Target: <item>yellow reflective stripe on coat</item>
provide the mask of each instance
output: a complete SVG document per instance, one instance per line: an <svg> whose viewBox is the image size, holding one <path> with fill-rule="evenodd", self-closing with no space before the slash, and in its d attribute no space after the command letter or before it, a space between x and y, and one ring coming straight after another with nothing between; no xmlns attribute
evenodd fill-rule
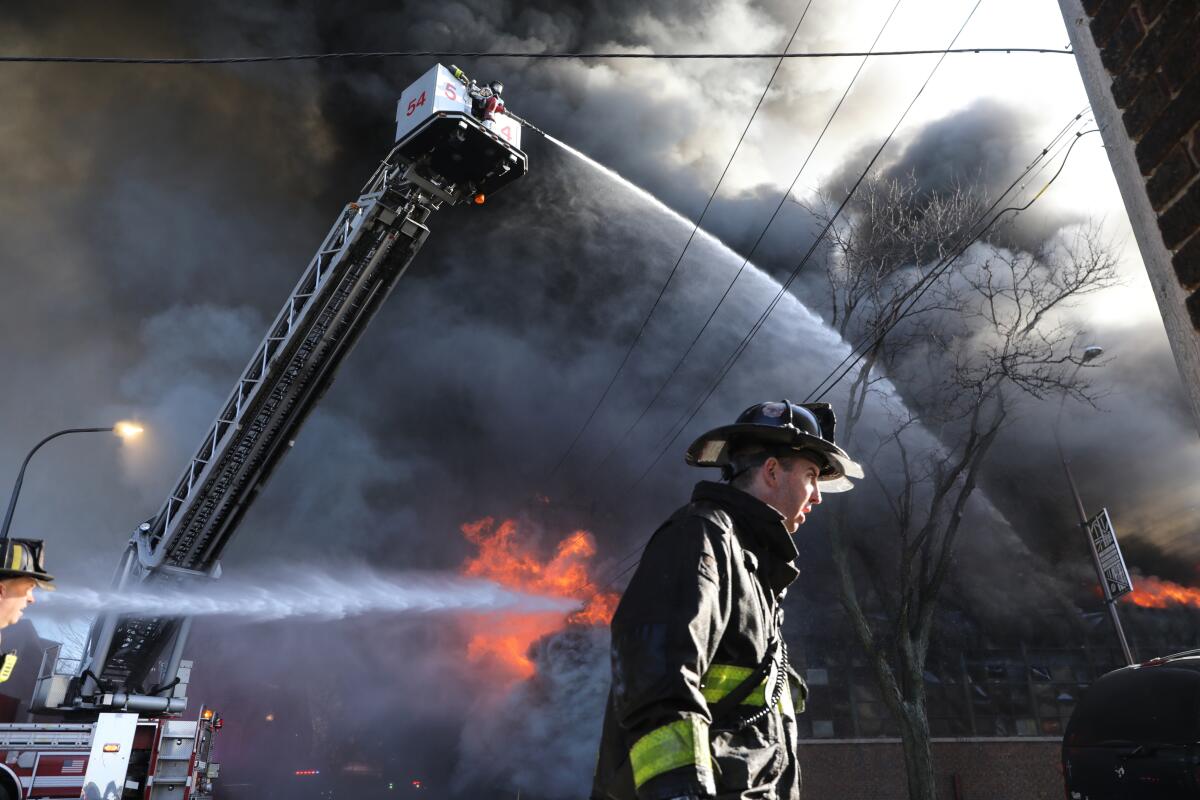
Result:
<svg viewBox="0 0 1200 800"><path fill-rule="evenodd" d="M10 677L18 659L16 650L3 655L0 659L0 682L6 682Z"/></svg>
<svg viewBox="0 0 1200 800"><path fill-rule="evenodd" d="M752 668L730 665L712 664L701 681L701 691L709 705L718 702L744 682L756 671ZM761 707L766 703L765 691L768 678L764 678L761 684L753 689L739 704Z"/></svg>
<svg viewBox="0 0 1200 800"><path fill-rule="evenodd" d="M630 751L630 760L633 770L635 787L639 788L649 780L668 771L682 767L693 766L711 771L711 758L709 749L708 726L702 719L688 717L657 728L636 741Z"/></svg>

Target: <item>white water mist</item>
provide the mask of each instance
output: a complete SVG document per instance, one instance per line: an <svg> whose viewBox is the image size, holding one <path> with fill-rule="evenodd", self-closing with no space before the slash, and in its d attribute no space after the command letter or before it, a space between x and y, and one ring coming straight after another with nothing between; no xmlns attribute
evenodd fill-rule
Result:
<svg viewBox="0 0 1200 800"><path fill-rule="evenodd" d="M675 222L688 229L695 227L696 223L677 212L657 197L610 168L588 156L584 153L551 136L545 135L548 140L618 183L658 210L664 213ZM716 248L721 255L737 261L747 260L747 267L753 275L766 280L777 292L783 286L762 269L740 255L719 238L702 227L696 227L696 237ZM783 300L793 306L810 320L824 327L824 322L789 292Z"/></svg>
<svg viewBox="0 0 1200 800"><path fill-rule="evenodd" d="M240 576L236 579L200 580L176 586L162 586L133 591L98 590L85 587L61 586L57 592L40 594L37 603L26 612L36 623L39 617L58 619L93 615L102 611L180 616L220 616L265 621L302 617L329 620L372 614L422 614L444 612L495 613L567 613L579 607L578 600L521 593L484 580L434 573L382 573L363 567L336 569L293 568L259 577Z"/></svg>
<svg viewBox="0 0 1200 800"><path fill-rule="evenodd" d="M783 286L771 275L735 251L717 237L671 208L655 196L610 168L563 142L547 135L547 139L616 183L668 217L672 223L689 230L696 226L696 240L715 249L718 256L734 263L746 262L746 271L739 279L755 299L745 306L755 315L767 307L758 300L776 296ZM817 359L805 364L816 376L852 350L850 343L790 291L784 291L781 302L772 319L781 341L806 341L814 345L814 350L823 351L827 364ZM909 430L908 435L913 449L945 454L940 441L921 424ZM982 489L975 489L973 500L985 514L1013 534L1012 542L1018 541L1013 528L1004 515L991 501ZM873 386L881 406L893 404L903 410L906 405L899 392L889 379L884 379Z"/></svg>

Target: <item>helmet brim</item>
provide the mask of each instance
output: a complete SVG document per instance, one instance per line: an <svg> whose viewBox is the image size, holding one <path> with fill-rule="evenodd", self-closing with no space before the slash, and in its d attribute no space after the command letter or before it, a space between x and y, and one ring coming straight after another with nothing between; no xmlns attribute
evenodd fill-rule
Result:
<svg viewBox="0 0 1200 800"><path fill-rule="evenodd" d="M685 459L689 465L700 467L722 467L730 465L731 443L736 440L747 440L786 446L797 451L814 451L825 457L827 470L822 470L820 490L824 493L836 493L848 491L855 486L848 478L862 478L864 474L862 467L837 445L821 438L793 428L744 423L736 423L711 430L694 441L687 451Z"/></svg>
<svg viewBox="0 0 1200 800"><path fill-rule="evenodd" d="M820 492L825 493L839 493L849 491L856 486L849 478L860 479L864 477L863 468L858 463L853 461L838 448L839 452L830 452L826 454L830 461L835 462L837 469L841 474L820 479Z"/></svg>
<svg viewBox="0 0 1200 800"><path fill-rule="evenodd" d="M33 579L38 587L46 591L55 591L56 587L53 585L54 577L46 573L28 571L12 570L0 570L0 580L19 578L28 578Z"/></svg>

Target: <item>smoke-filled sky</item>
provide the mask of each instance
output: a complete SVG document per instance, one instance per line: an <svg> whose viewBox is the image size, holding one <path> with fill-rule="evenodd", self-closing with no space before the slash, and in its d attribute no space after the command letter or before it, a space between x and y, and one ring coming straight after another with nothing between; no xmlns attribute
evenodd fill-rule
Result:
<svg viewBox="0 0 1200 800"><path fill-rule="evenodd" d="M663 435L771 298L814 234L801 205L788 203L745 278L662 400L613 456L597 469L706 318L741 259L702 236L688 253L622 379L562 469L552 468L605 387L690 233L665 210L529 132L530 174L479 208L443 209L430 220L431 239L352 355L225 555L226 574L273 565L455 571L472 552L458 525L485 516L535 516L550 543L576 526L594 530L601 567L614 565L682 501L696 474L681 463L689 439L764 398L802 398L846 350L821 322L823 281L802 279L710 401L647 479L635 484ZM0 486L12 479L26 449L51 430L136 417L148 430L135 446L97 435L57 440L31 463L13 532L47 538L51 568L66 584L105 586L129 532L157 509L326 230L390 147L395 98L431 64L408 58L201 67L6 64L0 67L0 239L4 246ZM461 662L465 632L442 622L378 616L346 622L198 625L197 683L211 698L276 725L227 729L231 751L280 759L342 743L337 757L367 762L403 750L387 769L440 782L465 798L485 787L522 787L530 797L579 793L591 770L606 644L580 631L539 645L545 685L480 689L480 673ZM804 4L737 0L581 3L428 1L402 3L29 4L0 13L0 53L201 56L376 50L778 51L789 38ZM1089 508L1109 507L1133 569L1189 584L1197 581L1200 444L1099 137L1082 138L1060 178L1025 218L1024 235L1045 242L1094 219L1120 253L1122 283L1069 312L1107 355L1091 373L1104 396L1098 410L1068 401L1061 430ZM768 61L476 61L457 62L479 79L503 78L510 108L694 219L703 207L775 65ZM958 178L1005 186L1087 102L1071 56L957 55L947 57L878 165L936 187ZM975 518L1003 520L996 535L964 537L956 582L995 618L1011 600L997 589L1012 559L1031 574L1031 604L1061 588L1069 596L1089 574L1050 437L1058 400L1027 407L997 445ZM855 71L857 59L785 62L703 225L745 256ZM937 58L925 56L871 60L796 186L800 203L822 188L837 192L888 132ZM1067 38L1054 2L983 0L957 45L1065 47ZM858 50L871 44L893 3L813 0L793 50ZM882 49L946 47L974 2L903 0L877 45ZM254 798L284 788L229 752L230 782L252 784ZM806 575L802 599L817 609L833 605L820 575ZM531 768L549 750L560 755L553 777ZM802 551L820 551L819 525L801 531ZM504 769L479 770L505 746ZM550 497L552 512L530 510L539 494ZM593 701L560 714L577 695Z"/></svg>

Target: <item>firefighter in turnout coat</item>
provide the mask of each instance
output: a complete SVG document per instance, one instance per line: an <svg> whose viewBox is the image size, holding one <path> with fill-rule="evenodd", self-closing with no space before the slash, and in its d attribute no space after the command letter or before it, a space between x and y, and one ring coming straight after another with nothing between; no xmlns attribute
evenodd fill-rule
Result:
<svg viewBox="0 0 1200 800"><path fill-rule="evenodd" d="M18 622L27 606L35 602L34 593L35 587L52 592L54 578L46 570L43 559L45 543L41 540L2 537L0 541L0 628L5 628ZM0 654L0 683L8 680L17 662L17 650Z"/></svg>
<svg viewBox="0 0 1200 800"><path fill-rule="evenodd" d="M669 800L715 798L723 800L796 800L800 797L796 713L802 710L807 687L789 665L781 633L783 596L798 574L793 534L824 493L849 490L863 471L834 441L834 416L829 404L796 404L785 401L758 404L744 411L735 423L707 432L689 447L686 458L690 465L721 468L725 482L698 482L689 504L678 510L653 535L612 620L612 678L592 795L593 800Z"/></svg>

